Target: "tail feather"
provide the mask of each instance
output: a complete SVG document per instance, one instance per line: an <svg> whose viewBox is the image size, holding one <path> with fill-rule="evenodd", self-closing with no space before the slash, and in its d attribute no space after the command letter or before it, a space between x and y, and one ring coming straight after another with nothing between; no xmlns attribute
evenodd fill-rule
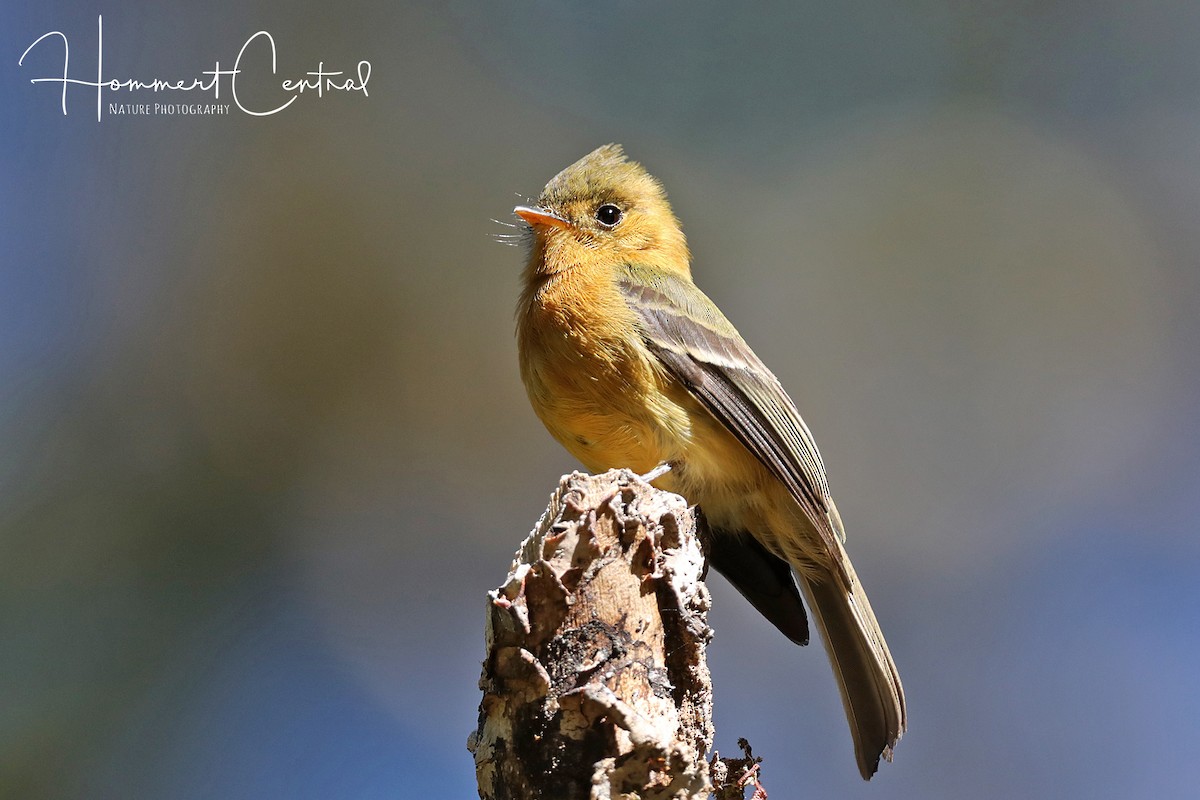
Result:
<svg viewBox="0 0 1200 800"><path fill-rule="evenodd" d="M898 673L867 597L847 557L843 565L852 585L847 587L840 574L830 573L817 579L811 572L800 580L812 617L816 620L839 686L853 738L858 765L863 778L869 780L877 770L880 756L891 762L892 750L908 726L903 689Z"/></svg>

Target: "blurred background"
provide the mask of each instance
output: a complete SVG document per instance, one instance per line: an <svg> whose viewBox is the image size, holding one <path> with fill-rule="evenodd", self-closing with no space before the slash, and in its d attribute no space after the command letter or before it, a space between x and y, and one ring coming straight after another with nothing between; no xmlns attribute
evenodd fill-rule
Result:
<svg viewBox="0 0 1200 800"><path fill-rule="evenodd" d="M205 9L120 1L103 7L105 77L173 78L231 65L249 35L267 29L277 41L280 78L371 61L369 94L306 95L277 115L94 117L94 93L72 87L64 117L57 88L28 79L62 73L61 46L45 43L19 68L20 53L47 30L70 37L72 72L90 79L97 55L95 6L52 1L2 11L0 249L0 794L7 798L472 798L476 781L465 741L476 722L484 602L571 461L530 412L517 373L512 319L524 251L497 243L515 203L593 147L615 140L665 182L695 252L694 274L794 395L823 451L850 545L907 686L912 728L871 785L859 780L835 686L822 652L790 646L719 578L712 580L717 747L728 754L742 735L756 747L771 797L971 798L1191 797L1200 745L1200 414L1200 3L807 1L754 12L726 3L489 4L219 3ZM210 101L139 93L107 102Z"/></svg>

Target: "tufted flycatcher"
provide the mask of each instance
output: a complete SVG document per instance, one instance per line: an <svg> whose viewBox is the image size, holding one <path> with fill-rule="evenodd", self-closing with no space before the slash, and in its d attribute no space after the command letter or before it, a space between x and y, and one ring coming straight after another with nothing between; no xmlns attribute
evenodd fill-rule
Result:
<svg viewBox="0 0 1200 800"><path fill-rule="evenodd" d="M795 643L808 643L804 598L821 632L841 693L861 775L869 780L906 729L905 699L898 673L867 597L844 548L845 532L828 486L821 457L791 398L717 307L691 280L689 247L660 183L614 145L604 145L562 171L547 184L536 204L513 209L534 233L518 309L518 342L522 377L534 410L552 435L592 472L625 467L644 474L656 470L655 486L680 494L701 509L712 532L709 560L758 610Z"/></svg>

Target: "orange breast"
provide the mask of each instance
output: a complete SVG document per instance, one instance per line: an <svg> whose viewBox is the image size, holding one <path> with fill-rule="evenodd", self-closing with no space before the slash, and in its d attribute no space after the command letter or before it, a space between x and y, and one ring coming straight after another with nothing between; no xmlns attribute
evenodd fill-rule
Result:
<svg viewBox="0 0 1200 800"><path fill-rule="evenodd" d="M642 473L678 456L690 438L690 420L678 401L668 395L672 387L668 377L643 343L634 326L634 319L612 281L611 273L575 267L545 280L524 298L517 318L522 377L534 409L552 435L591 471L627 467Z"/></svg>
<svg viewBox="0 0 1200 800"><path fill-rule="evenodd" d="M675 466L654 484L703 506L712 521L728 526L752 524L765 528L763 491L772 483L764 467L690 393L670 375L642 341L631 312L607 273L576 268L553 276L525 293L518 315L518 336L522 376L534 410L552 435L591 472L624 467L644 474L665 461Z"/></svg>

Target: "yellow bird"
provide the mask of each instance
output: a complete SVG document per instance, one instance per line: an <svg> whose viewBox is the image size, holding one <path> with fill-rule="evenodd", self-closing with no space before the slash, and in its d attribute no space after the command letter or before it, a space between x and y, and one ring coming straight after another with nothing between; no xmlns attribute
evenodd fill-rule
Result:
<svg viewBox="0 0 1200 800"><path fill-rule="evenodd" d="M701 508L713 533L710 562L791 640L806 645L808 628L801 592L816 620L839 685L862 777L869 780L906 730L905 700L900 678L867 597L844 548L845 536L816 445L789 395L713 302L692 283L687 242L660 183L614 145L604 145L562 171L547 184L536 204L513 209L534 231L518 309L518 340L521 372L532 406L551 434L592 472L625 467L641 473L660 469L654 485L680 494Z"/></svg>

